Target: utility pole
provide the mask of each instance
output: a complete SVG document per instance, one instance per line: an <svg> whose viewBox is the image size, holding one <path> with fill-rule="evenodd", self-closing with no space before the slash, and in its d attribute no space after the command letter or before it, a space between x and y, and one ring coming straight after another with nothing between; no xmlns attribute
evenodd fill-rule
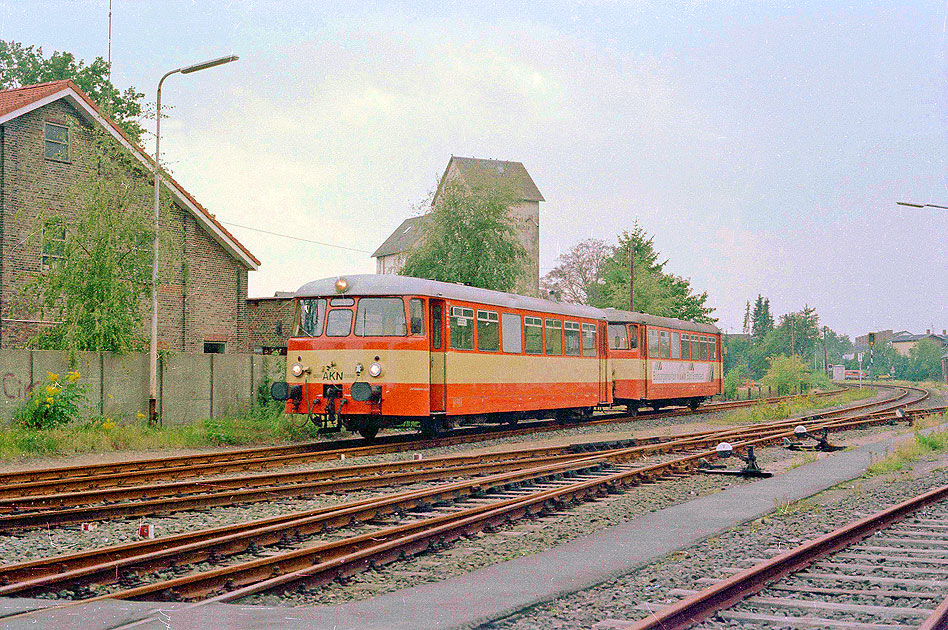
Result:
<svg viewBox="0 0 948 630"><path fill-rule="evenodd" d="M826 343L826 339L828 328L827 326L823 326L823 338L824 360L824 374L829 375L828 371L827 348Z"/></svg>
<svg viewBox="0 0 948 630"><path fill-rule="evenodd" d="M109 0L108 28L108 39L107 60L109 65L108 78L111 82L111 50L112 28L112 0Z"/></svg>

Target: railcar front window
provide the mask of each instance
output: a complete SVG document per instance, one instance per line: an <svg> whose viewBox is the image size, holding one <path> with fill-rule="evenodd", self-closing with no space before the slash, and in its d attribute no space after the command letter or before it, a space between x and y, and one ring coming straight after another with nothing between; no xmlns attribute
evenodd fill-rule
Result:
<svg viewBox="0 0 948 630"><path fill-rule="evenodd" d="M423 300L416 298L412 298L409 302L409 315L410 319L411 335L416 336L424 336L425 332L424 321L424 315Z"/></svg>
<svg viewBox="0 0 948 630"><path fill-rule="evenodd" d="M546 355L562 355L563 351L562 328L562 320L546 319Z"/></svg>
<svg viewBox="0 0 948 630"><path fill-rule="evenodd" d="M326 299L320 298L318 299L308 299L300 300L300 335L305 336L316 337L321 336L323 327L325 321L326 303Z"/></svg>
<svg viewBox="0 0 948 630"><path fill-rule="evenodd" d="M610 324L608 329L610 349L617 350L625 350L629 349L627 330L625 326L616 324Z"/></svg>
<svg viewBox="0 0 948 630"><path fill-rule="evenodd" d="M401 298L360 298L358 305L355 324L355 335L360 336L405 336L407 332L404 303Z"/></svg>
<svg viewBox="0 0 948 630"><path fill-rule="evenodd" d="M499 315L495 312L479 310L477 314L477 346L480 351L495 352L499 351Z"/></svg>
<svg viewBox="0 0 948 630"><path fill-rule="evenodd" d="M565 353L569 356L581 356L581 341L580 324L576 322L565 322L564 339L565 337Z"/></svg>
<svg viewBox="0 0 948 630"><path fill-rule="evenodd" d="M542 319L534 317L525 317L525 352L528 354L541 354L543 350L543 342Z"/></svg>
<svg viewBox="0 0 948 630"><path fill-rule="evenodd" d="M451 348L463 350L472 350L474 347L474 313L473 309L454 306L451 310L450 325L450 340Z"/></svg>
<svg viewBox="0 0 948 630"><path fill-rule="evenodd" d="M352 311L348 309L330 309L327 319L326 335L332 337L344 337L350 334L352 323Z"/></svg>
<svg viewBox="0 0 948 630"><path fill-rule="evenodd" d="M582 324L582 331L583 356L592 357L597 356L597 335L596 326L593 324Z"/></svg>

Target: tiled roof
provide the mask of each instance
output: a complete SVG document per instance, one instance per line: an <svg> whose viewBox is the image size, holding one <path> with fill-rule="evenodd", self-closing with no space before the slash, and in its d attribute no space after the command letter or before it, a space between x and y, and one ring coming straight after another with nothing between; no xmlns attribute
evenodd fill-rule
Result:
<svg viewBox="0 0 948 630"><path fill-rule="evenodd" d="M948 343L948 337L934 334L903 334L891 339L891 343L910 342L917 341L928 338L939 339L943 344Z"/></svg>
<svg viewBox="0 0 948 630"><path fill-rule="evenodd" d="M452 163L456 165L462 179L469 183L476 180L491 182L507 182L512 184L518 189L523 200L534 201L545 201L539 190L524 166L521 162L474 158L452 156L448 166L449 171Z"/></svg>
<svg viewBox="0 0 948 630"><path fill-rule="evenodd" d="M406 219L398 227L378 248L372 255L372 257L380 257L400 253L406 251L416 244L422 233L427 214Z"/></svg>
<svg viewBox="0 0 948 630"><path fill-rule="evenodd" d="M133 142L117 124L104 114L96 104L71 80L62 80L46 83L0 91L0 124L29 111L29 106L60 93L60 98L72 95L78 99L78 103L91 109L90 114L94 113L94 117L105 123L124 140L125 144L153 169L155 161L142 148ZM164 173L161 178L174 189L180 196L185 198L203 216L199 217L213 225L235 247L256 265L261 264L259 260L241 243L206 209L187 191L168 174Z"/></svg>

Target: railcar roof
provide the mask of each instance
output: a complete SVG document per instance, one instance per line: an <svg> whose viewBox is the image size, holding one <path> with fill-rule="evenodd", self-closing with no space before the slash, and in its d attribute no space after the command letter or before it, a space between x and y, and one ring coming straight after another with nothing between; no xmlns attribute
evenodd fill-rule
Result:
<svg viewBox="0 0 948 630"><path fill-rule="evenodd" d="M601 309L609 322L634 323L642 323L649 325L658 326L711 334L720 334L721 330L712 325L671 318L661 317L643 313L633 312L610 308Z"/></svg>
<svg viewBox="0 0 948 630"><path fill-rule="evenodd" d="M606 316L602 309L556 302L535 298L463 285L418 278L386 274L364 274L331 277L313 281L302 286L296 293L296 297L330 297L340 295L334 287L338 277L344 277L350 285L344 295L367 296L416 295L461 300L509 308L538 311L568 316L605 320Z"/></svg>

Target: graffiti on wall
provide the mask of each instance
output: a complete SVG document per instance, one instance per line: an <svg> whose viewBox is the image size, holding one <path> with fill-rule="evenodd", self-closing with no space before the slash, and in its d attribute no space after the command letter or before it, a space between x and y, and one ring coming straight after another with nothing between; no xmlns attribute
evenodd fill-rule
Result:
<svg viewBox="0 0 948 630"><path fill-rule="evenodd" d="M0 388L6 400L19 400L27 398L39 382L25 382L15 374L9 372L0 377Z"/></svg>

